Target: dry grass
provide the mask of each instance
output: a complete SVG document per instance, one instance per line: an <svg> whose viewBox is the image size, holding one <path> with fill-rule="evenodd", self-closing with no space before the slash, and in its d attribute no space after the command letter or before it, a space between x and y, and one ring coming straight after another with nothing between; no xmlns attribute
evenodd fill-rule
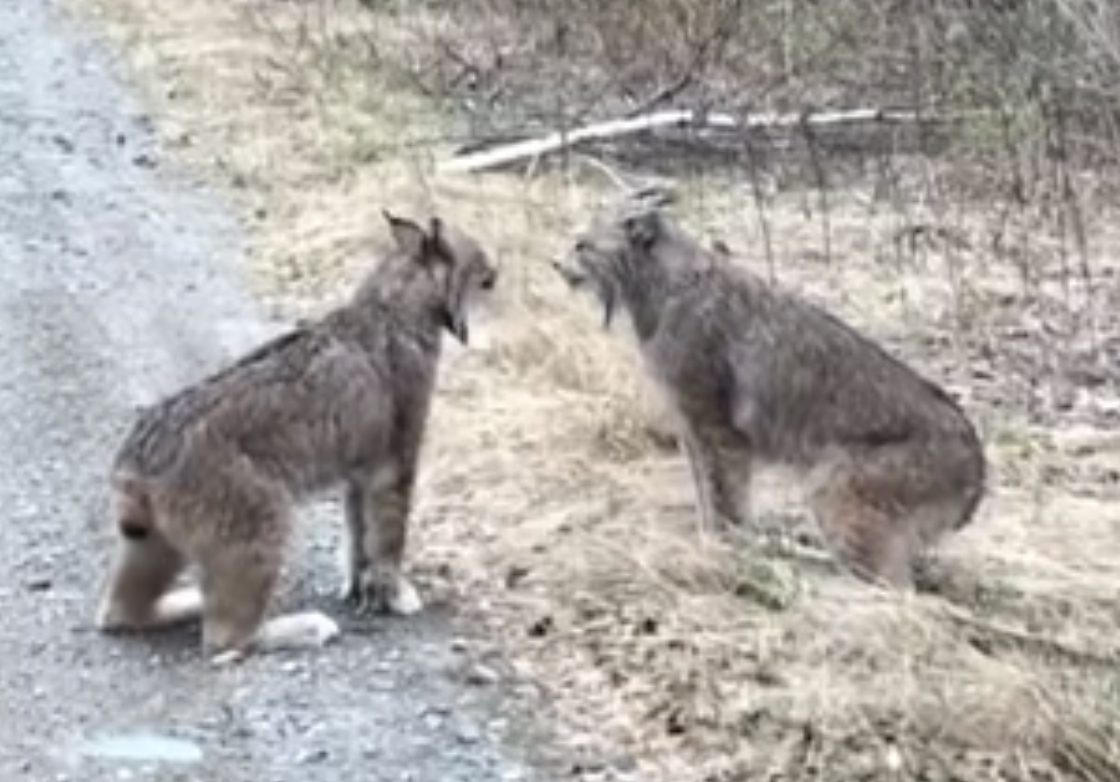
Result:
<svg viewBox="0 0 1120 782"><path fill-rule="evenodd" d="M501 292L472 349L455 353L443 376L422 477L413 559L421 571L449 573L460 599L523 669L554 691L573 736L623 748L665 780L769 779L1112 780L1120 777L1116 584L1120 551L1119 437L1101 435L1119 411L1114 384L1060 402L1061 372L1044 374L1033 337L1056 301L1069 311L1095 314L1098 337L1118 337L1114 300L1082 290L1065 291L1052 267L1035 264L1036 280L1024 287L1011 263L994 263L983 253L936 245L918 266L893 251L898 214L867 209L859 193L836 194L829 216L831 257L822 260L820 214L805 216L802 196L778 196L767 209L777 279L836 309L908 355L960 394L984 431L994 465L993 491L975 524L944 548L942 595L904 598L875 593L819 563L698 536L685 464L677 454L657 447L658 407L648 402L627 342L601 330L595 311L566 292L546 265L607 190L595 174L452 178L433 175L432 162L449 151L450 119L367 66L359 54L374 22L380 56L410 57L412 38L441 23L416 10L407 18L359 16L340 3L328 23L307 15L319 4L148 0L74 0L121 42L168 145L199 174L229 191L251 230L248 264L256 291L291 317L320 308L348 292L370 248L381 240L380 207L416 213L434 208L480 235L504 267ZM748 190L698 180L685 186L688 224L743 250L760 246L760 228ZM772 475L756 505L765 517L805 524L788 482ZM984 217L965 210L938 217L982 248L988 226ZM299 41L300 29L334 37L336 55ZM1031 245L1040 259L1056 258L1041 238ZM1100 246L1119 246L1099 227ZM1116 267L1094 257L1099 275Z"/></svg>

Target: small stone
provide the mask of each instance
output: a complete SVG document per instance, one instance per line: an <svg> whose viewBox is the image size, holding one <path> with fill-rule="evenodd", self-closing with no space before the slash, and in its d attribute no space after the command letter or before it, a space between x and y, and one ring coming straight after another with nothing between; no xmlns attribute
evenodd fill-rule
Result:
<svg viewBox="0 0 1120 782"><path fill-rule="evenodd" d="M31 579L25 584L28 591L37 592L42 592L50 590L54 584L49 577L39 577Z"/></svg>
<svg viewBox="0 0 1120 782"><path fill-rule="evenodd" d="M329 753L325 749L320 748L302 751L297 757L297 763L301 765L309 765L323 762L329 757Z"/></svg>
<svg viewBox="0 0 1120 782"><path fill-rule="evenodd" d="M478 744L482 737L482 733L478 726L471 722L461 721L456 724L455 731L455 737L461 744L468 745Z"/></svg>
<svg viewBox="0 0 1120 782"><path fill-rule="evenodd" d="M507 589L514 589L530 575L531 571L529 567L521 565L515 565L510 567L507 571L505 579L505 584Z"/></svg>
<svg viewBox="0 0 1120 782"><path fill-rule="evenodd" d="M627 774L635 772L638 768L637 763L633 757L625 755L616 758L611 764L614 769L620 772Z"/></svg>
<svg viewBox="0 0 1120 782"><path fill-rule="evenodd" d="M496 683L499 679L499 675L496 671L489 667L481 664L474 664L466 671L466 679L467 683L478 686L484 686Z"/></svg>

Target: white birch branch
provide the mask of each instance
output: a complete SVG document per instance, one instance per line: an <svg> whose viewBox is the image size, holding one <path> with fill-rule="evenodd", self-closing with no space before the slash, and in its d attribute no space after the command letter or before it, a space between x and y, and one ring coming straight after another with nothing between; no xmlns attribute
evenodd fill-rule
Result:
<svg viewBox="0 0 1120 782"><path fill-rule="evenodd" d="M773 112L752 114L739 118L727 113L707 113L684 109L663 111L631 118L607 121L493 148L445 161L439 168L444 171L469 172L487 170L526 158L534 158L574 146L587 141L612 139L658 128L687 126L727 131L798 127L803 125L817 127L866 122L911 123L938 119L911 111L896 111L876 109L839 110L806 114Z"/></svg>

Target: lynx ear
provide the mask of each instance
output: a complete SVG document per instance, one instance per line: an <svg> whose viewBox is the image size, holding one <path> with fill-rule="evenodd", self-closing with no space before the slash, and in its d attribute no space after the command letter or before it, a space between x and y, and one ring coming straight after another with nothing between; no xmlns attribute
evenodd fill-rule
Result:
<svg viewBox="0 0 1120 782"><path fill-rule="evenodd" d="M428 262L441 262L448 265L452 264L453 253L446 241L444 235L444 224L441 218L433 216L429 221L429 229L425 248L428 252Z"/></svg>
<svg viewBox="0 0 1120 782"><path fill-rule="evenodd" d="M398 248L409 257L418 260L424 259L426 253L428 238L421 227L411 220L395 216L386 210L382 210L383 215L388 223L394 240Z"/></svg>
<svg viewBox="0 0 1120 782"><path fill-rule="evenodd" d="M652 209L646 209L626 217L623 223L627 238L631 245L644 249L648 248L655 243L660 236L662 231L661 219L659 213Z"/></svg>

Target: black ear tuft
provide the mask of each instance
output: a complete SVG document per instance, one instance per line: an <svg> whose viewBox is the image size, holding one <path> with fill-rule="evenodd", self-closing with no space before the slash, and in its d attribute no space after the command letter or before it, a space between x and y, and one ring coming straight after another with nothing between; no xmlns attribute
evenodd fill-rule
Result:
<svg viewBox="0 0 1120 782"><path fill-rule="evenodd" d="M429 230L426 248L434 261L439 261L449 265L453 263L453 253L445 238L445 223L437 216L432 216L429 221Z"/></svg>

